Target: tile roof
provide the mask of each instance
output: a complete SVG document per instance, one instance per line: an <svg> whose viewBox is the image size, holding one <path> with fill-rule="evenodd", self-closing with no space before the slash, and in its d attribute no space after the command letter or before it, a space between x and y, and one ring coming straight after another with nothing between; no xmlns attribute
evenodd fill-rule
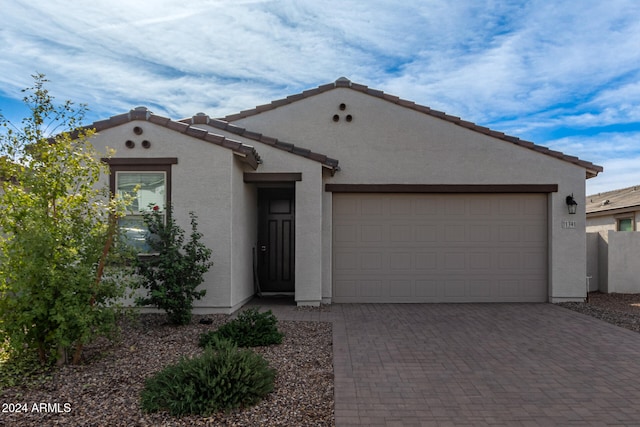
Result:
<svg viewBox="0 0 640 427"><path fill-rule="evenodd" d="M603 167L557 151L518 138L463 120L459 117L453 116L407 100L355 83L342 76L333 83L326 84L283 99L276 100L268 104L258 106L252 109L242 111L222 118L225 122L231 122L277 108L281 106L291 104L299 100L317 95L338 88L347 88L426 114L452 123L457 125L537 152L577 165L586 169L586 178L591 178L603 171Z"/></svg>
<svg viewBox="0 0 640 427"><path fill-rule="evenodd" d="M332 175L339 170L338 160L319 153L314 152L308 149L297 146L293 144L278 140L277 138L269 137L232 124L224 120L212 118L203 113L199 113L192 117L180 120L181 123L192 125L204 124L242 136L245 138L254 140L291 153L314 160L321 163L323 167L330 168Z"/></svg>
<svg viewBox="0 0 640 427"><path fill-rule="evenodd" d="M175 121L165 117L159 116L154 114L145 107L138 107L126 113L114 116L108 119L95 122L85 128L94 129L98 132L130 122L142 120L165 127L169 129L231 150L254 168L255 170L261 161L260 157L254 147L242 143L207 131L197 127L179 121Z"/></svg>
<svg viewBox="0 0 640 427"><path fill-rule="evenodd" d="M640 207L640 184L639 186L635 186L611 191L592 195L586 197L586 213L590 214L606 212L621 209L633 207Z"/></svg>

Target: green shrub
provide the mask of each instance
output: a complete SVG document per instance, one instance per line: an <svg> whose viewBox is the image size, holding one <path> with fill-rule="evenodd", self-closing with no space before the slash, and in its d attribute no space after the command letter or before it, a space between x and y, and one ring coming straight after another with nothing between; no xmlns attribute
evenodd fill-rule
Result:
<svg viewBox="0 0 640 427"><path fill-rule="evenodd" d="M201 299L206 293L206 289L195 290L204 280L204 275L213 264L209 261L212 251L199 240L204 236L197 229L197 218L193 211L189 213L191 220L191 232L189 241L184 243L184 230L176 224L172 208L169 204L166 208L166 218L155 208L143 214L145 222L149 228L149 232L146 237L147 244L156 255L138 263L138 272L142 278L142 286L148 290L147 296L136 298L136 304L140 306L152 305L167 312L169 323L176 325L185 325L191 322L193 301Z"/></svg>
<svg viewBox="0 0 640 427"><path fill-rule="evenodd" d="M167 367L152 377L147 379L141 395L141 406L144 411L151 412L165 410L174 416L193 414L206 416L219 411L254 405L273 390L275 372L261 356L247 349L238 349L232 342L225 340L213 340L211 347L207 348L202 356L189 359L184 357L179 363Z"/></svg>
<svg viewBox="0 0 640 427"><path fill-rule="evenodd" d="M199 344L202 347L207 347L217 338L221 338L230 340L240 347L247 347L266 346L274 344L279 344L282 342L283 334L277 330L277 318L272 314L271 310L261 313L256 309L248 309L238 315L236 319L221 326L218 330L201 334Z"/></svg>
<svg viewBox="0 0 640 427"><path fill-rule="evenodd" d="M27 352L17 353L10 348L7 344L0 343L0 393L6 388L21 386L29 388L40 386L50 378L51 370L49 365L42 365L39 361L37 353L33 352Z"/></svg>
<svg viewBox="0 0 640 427"><path fill-rule="evenodd" d="M100 153L89 142L95 131L81 125L87 107L75 108L69 100L58 106L46 88L47 78L37 73L34 86L24 91L29 94L23 99L30 114L22 120L20 126L0 116L0 343L10 345L13 357L33 357L27 353L36 352L41 365L80 363L84 345L101 335L107 335L118 329L115 320L119 301L125 294L124 286L109 279L103 269L112 250L116 219L124 213L126 203L120 198L109 199L109 188L103 186L101 177L109 172L108 166L99 159L114 152Z"/></svg>

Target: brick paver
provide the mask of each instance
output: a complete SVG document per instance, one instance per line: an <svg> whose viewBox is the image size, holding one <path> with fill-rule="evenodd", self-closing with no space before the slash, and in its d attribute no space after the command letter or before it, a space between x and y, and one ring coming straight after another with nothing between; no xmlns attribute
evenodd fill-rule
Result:
<svg viewBox="0 0 640 427"><path fill-rule="evenodd" d="M382 426L567 426L640 425L640 334L549 304L335 304L326 312L305 312L281 305L270 307L280 319L333 321L333 338L335 389L335 418L337 427L357 425Z"/></svg>

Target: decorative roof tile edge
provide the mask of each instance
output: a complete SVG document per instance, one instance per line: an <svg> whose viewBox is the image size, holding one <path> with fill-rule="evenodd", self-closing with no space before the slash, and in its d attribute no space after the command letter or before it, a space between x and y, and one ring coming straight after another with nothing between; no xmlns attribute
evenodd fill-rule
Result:
<svg viewBox="0 0 640 427"><path fill-rule="evenodd" d="M322 85L314 89L306 90L299 94L292 95L252 109L245 110L235 114L227 115L219 120L226 122L232 122L286 105L291 104L299 100L320 94L338 88L348 88L422 113L437 118L444 120L473 131L488 135L494 138L509 142L522 147L580 166L586 170L586 178L593 178L603 171L603 167L584 160L541 146L529 141L524 140L493 130L445 113L441 111L434 110L429 107L385 93L379 90L371 89L367 86L355 83L344 77L340 77L333 83Z"/></svg>
<svg viewBox="0 0 640 427"><path fill-rule="evenodd" d="M260 156L253 146L247 145L235 140L231 140L223 136L212 133L183 121L175 121L165 117L154 114L145 107L138 107L126 113L113 116L108 119L94 122L93 124L85 127L87 129L94 129L98 132L124 124L135 121L146 121L169 129L231 150L238 155L255 170L261 162Z"/></svg>
<svg viewBox="0 0 640 427"><path fill-rule="evenodd" d="M223 120L210 117L204 113L198 113L192 117L179 120L179 122L188 125L194 125L203 124L241 136L245 138L260 142L265 144L321 163L322 165L330 170L332 175L339 170L339 161L323 154L314 152L308 149L258 133L238 126Z"/></svg>

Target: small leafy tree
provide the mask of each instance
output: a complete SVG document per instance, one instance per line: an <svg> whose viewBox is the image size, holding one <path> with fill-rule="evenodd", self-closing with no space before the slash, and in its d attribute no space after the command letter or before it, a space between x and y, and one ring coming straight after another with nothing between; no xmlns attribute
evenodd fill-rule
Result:
<svg viewBox="0 0 640 427"><path fill-rule="evenodd" d="M42 73L34 76L35 85L23 91L31 93L23 98L32 115L22 120L22 126L18 127L0 115L2 130L0 134L0 177L2 188L0 192L0 334L0 341L8 342L12 350L19 353L36 349L41 363L57 360L59 364L69 362L73 352L73 363L79 362L83 345L97 335L112 332L115 326L116 309L113 302L125 293L113 280L103 280L104 268L116 234L116 221L123 208L116 200L110 200L108 190L98 186L101 174L109 171L99 159L104 156L97 152L88 141L94 131L80 126L87 107L75 108L70 100L58 107L45 88L46 79Z"/></svg>
<svg viewBox="0 0 640 427"><path fill-rule="evenodd" d="M213 264L209 260L212 252L200 241L202 234L197 231L197 216L190 211L191 225L190 240L184 245L184 231L175 222L171 205L166 207L166 220L157 207L144 213L144 219L149 231L145 240L151 249L152 255L139 262L138 271L142 279L142 286L148 290L147 296L136 298L136 305L152 305L166 312L170 323L176 325L187 325L191 320L193 300L202 298L206 294L206 290L195 290L204 281L203 276Z"/></svg>

